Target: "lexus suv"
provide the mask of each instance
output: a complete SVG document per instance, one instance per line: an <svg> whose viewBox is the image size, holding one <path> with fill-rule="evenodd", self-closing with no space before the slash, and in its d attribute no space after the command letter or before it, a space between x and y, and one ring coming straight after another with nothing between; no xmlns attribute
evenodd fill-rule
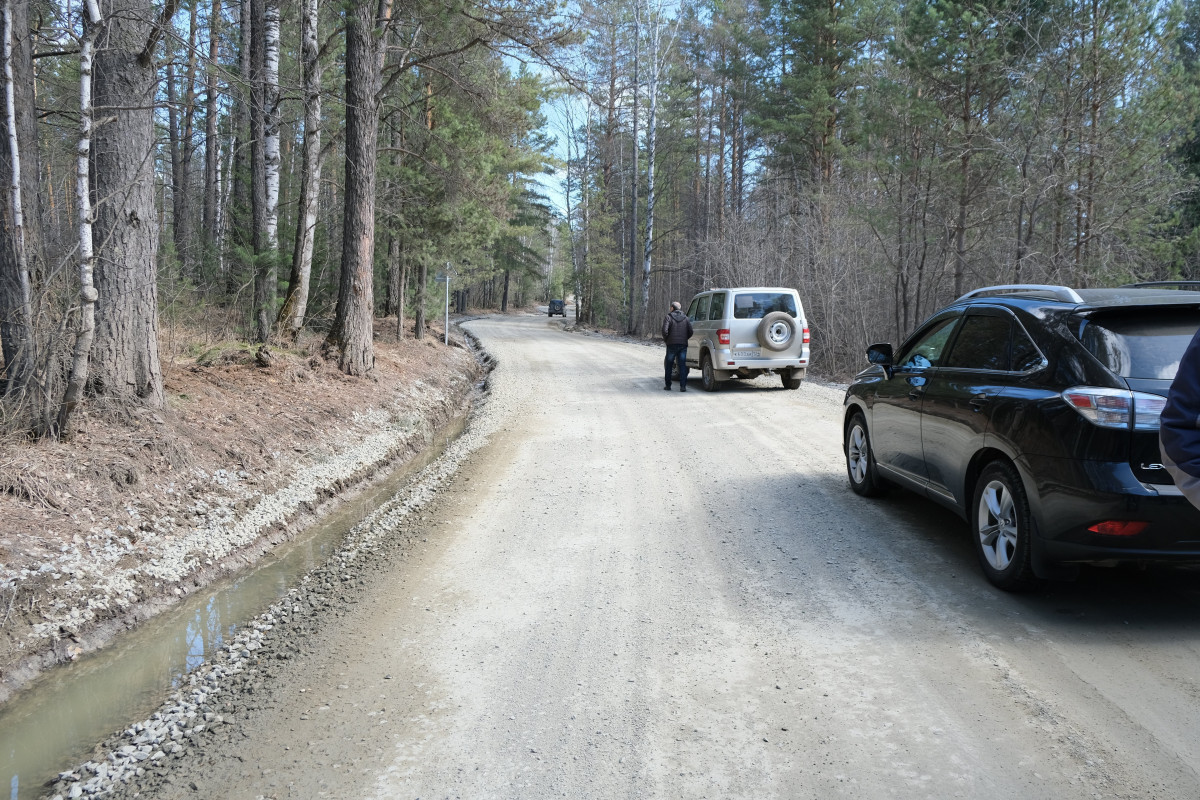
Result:
<svg viewBox="0 0 1200 800"><path fill-rule="evenodd" d="M810 333L800 298L795 289L772 287L753 288L712 289L698 293L690 302L687 313L693 324L693 334L688 343L686 360L689 367L700 368L703 390L714 392L722 382L738 378L754 378L766 373L778 373L785 389L800 388L809 363Z"/></svg>
<svg viewBox="0 0 1200 800"><path fill-rule="evenodd" d="M848 388L844 401L844 451L851 489L861 496L875 496L893 484L914 491L953 509L969 523L972 544L987 579L1003 590L1021 590L1041 578L1071 578L1083 562L1109 564L1132 561L1200 562L1200 513L1184 498L1161 463L1158 442L1159 415L1184 350L1200 326L1200 284L1176 282L1093 289L1030 285L993 286L971 292L932 315L899 348L877 343L867 349L868 366Z"/></svg>

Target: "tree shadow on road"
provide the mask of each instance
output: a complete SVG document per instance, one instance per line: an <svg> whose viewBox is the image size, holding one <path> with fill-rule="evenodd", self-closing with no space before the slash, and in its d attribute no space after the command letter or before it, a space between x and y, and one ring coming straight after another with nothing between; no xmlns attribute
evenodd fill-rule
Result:
<svg viewBox="0 0 1200 800"><path fill-rule="evenodd" d="M881 547L898 538L911 537L917 546L898 546L891 551L896 559L911 559L910 573L942 583L943 588L970 593L972 605L981 593L991 595L995 607L1024 615L1030 623L1060 628L1065 621L1098 630L1114 627L1140 626L1148 632L1200 638L1200 565L1151 565L1083 566L1074 581L1042 581L1024 593L1008 593L992 587L985 579L971 543L969 525L954 512L913 492L893 488L880 498L859 498L851 492L845 476L824 476L812 481L831 494L842 493L848 505L864 504L874 518L895 520L895 526L875 525L861 535L879 538Z"/></svg>

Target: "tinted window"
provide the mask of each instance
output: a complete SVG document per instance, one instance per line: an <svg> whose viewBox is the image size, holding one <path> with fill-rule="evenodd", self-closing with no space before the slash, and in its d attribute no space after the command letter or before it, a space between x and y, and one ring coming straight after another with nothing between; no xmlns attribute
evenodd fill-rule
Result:
<svg viewBox="0 0 1200 800"><path fill-rule="evenodd" d="M694 297L690 304L687 312L687 316L694 321L696 317L695 313L698 306L699 301L699 297Z"/></svg>
<svg viewBox="0 0 1200 800"><path fill-rule="evenodd" d="M1025 372L1036 368L1042 365L1044 360L1041 353L1021 326L1018 324L1013 326L1012 355L1011 370L1018 372Z"/></svg>
<svg viewBox="0 0 1200 800"><path fill-rule="evenodd" d="M1009 369L1010 333L1012 325L1009 319L1005 317L975 314L967 317L949 355L948 355L943 366L951 367L1005 371Z"/></svg>
<svg viewBox="0 0 1200 800"><path fill-rule="evenodd" d="M705 295L698 298L693 304L689 312L689 316L693 321L707 319L707 316L711 295Z"/></svg>
<svg viewBox="0 0 1200 800"><path fill-rule="evenodd" d="M904 369L919 369L937 365L941 357L958 317L953 317L937 323L906 349L900 358L900 367Z"/></svg>
<svg viewBox="0 0 1200 800"><path fill-rule="evenodd" d="M1184 351L1200 326L1200 313L1191 310L1183 312L1155 309L1093 317L1084 323L1080 338L1085 347L1114 373L1123 377L1135 378L1173 380Z"/></svg>
<svg viewBox="0 0 1200 800"><path fill-rule="evenodd" d="M760 319L772 312L779 311L787 313L793 317L797 317L797 310L794 296L790 293L770 292L760 292L756 293L739 293L734 295L734 319Z"/></svg>
<svg viewBox="0 0 1200 800"><path fill-rule="evenodd" d="M723 317L726 293L720 293L712 296L712 300L710 312L708 318L710 320L719 320Z"/></svg>

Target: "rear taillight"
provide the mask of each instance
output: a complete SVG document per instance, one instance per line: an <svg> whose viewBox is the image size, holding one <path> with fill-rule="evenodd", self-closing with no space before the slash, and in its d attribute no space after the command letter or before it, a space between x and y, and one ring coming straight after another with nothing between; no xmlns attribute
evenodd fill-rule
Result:
<svg viewBox="0 0 1200 800"><path fill-rule="evenodd" d="M719 344L726 345L730 344L730 329L719 329L717 332Z"/></svg>
<svg viewBox="0 0 1200 800"><path fill-rule="evenodd" d="M1166 403L1166 398L1158 395L1134 392L1134 428L1142 430L1158 430L1160 426L1160 417Z"/></svg>
<svg viewBox="0 0 1200 800"><path fill-rule="evenodd" d="M802 344L810 344L810 330L807 326L803 328L802 335Z"/></svg>
<svg viewBox="0 0 1200 800"><path fill-rule="evenodd" d="M1153 394L1108 388L1083 386L1071 388L1061 393L1064 400L1087 420L1100 427L1119 429L1155 430L1159 429L1159 418L1165 403L1165 398Z"/></svg>
<svg viewBox="0 0 1200 800"><path fill-rule="evenodd" d="M1139 534L1147 528L1150 523L1142 521L1116 520L1109 520L1089 526L1088 530L1098 534L1113 536L1134 536Z"/></svg>

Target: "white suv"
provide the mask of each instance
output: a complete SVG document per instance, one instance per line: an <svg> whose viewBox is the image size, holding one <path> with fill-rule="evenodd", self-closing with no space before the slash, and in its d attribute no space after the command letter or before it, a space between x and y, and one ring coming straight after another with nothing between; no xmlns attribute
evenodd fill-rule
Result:
<svg viewBox="0 0 1200 800"><path fill-rule="evenodd" d="M699 293L692 299L687 312L693 324L694 332L688 343L686 359L689 367L698 367L702 374L702 386L707 391L715 391L719 383L734 378L754 378L769 371L779 374L786 389L798 389L805 375L809 360L810 333L799 296L795 289L772 287L712 289Z"/></svg>

